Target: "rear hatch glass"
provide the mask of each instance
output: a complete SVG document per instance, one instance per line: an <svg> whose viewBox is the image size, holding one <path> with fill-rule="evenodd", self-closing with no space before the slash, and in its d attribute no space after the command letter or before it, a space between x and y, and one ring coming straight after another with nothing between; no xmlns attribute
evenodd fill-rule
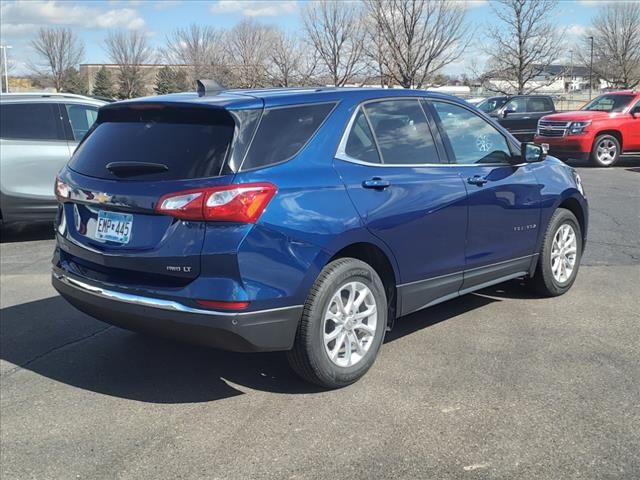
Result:
<svg viewBox="0 0 640 480"><path fill-rule="evenodd" d="M163 105L148 104L126 105L107 107L100 110L97 122L85 141L80 144L69 164L70 168L78 173L92 177L111 180L138 181L181 180L219 176L223 173L225 162L231 147L235 124L232 116L226 110L209 108L168 108Z"/></svg>

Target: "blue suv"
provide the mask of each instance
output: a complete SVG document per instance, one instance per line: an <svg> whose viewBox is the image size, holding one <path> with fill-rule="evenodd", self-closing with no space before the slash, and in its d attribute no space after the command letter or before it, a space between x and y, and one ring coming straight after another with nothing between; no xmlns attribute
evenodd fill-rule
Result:
<svg viewBox="0 0 640 480"><path fill-rule="evenodd" d="M327 387L340 387L356 381L370 368L396 318L515 277L524 277L544 296L562 295L574 284L587 234L588 208L578 173L535 145L521 143L479 111L454 97L414 90L322 88L318 89L211 90L202 82L198 92L123 101L100 108L97 120L55 182L59 206L52 282L60 294L80 310L100 320L135 331L149 332L235 351L286 351L292 368L305 379Z"/></svg>

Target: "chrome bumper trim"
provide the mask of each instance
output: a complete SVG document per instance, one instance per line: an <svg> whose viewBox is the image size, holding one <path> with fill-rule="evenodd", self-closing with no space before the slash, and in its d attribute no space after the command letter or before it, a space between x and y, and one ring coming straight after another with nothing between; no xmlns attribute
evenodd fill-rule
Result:
<svg viewBox="0 0 640 480"><path fill-rule="evenodd" d="M52 272L52 275L59 281L67 285L78 289L86 293L102 298L135 305L185 313L216 316L230 316L232 317L250 315L257 315L268 312L279 311L300 308L303 306L299 305L264 310L245 312L231 312L212 310L208 310L193 308L174 301L142 296L115 291L92 285L72 278L66 275Z"/></svg>

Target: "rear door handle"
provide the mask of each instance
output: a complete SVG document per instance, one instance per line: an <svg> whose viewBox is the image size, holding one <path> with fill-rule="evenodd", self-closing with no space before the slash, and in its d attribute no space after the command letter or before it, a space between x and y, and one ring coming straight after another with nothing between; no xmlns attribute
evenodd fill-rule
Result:
<svg viewBox="0 0 640 480"><path fill-rule="evenodd" d="M382 190L390 186L390 182L379 177L373 177L372 179L366 180L362 182L363 188L367 188L371 189Z"/></svg>
<svg viewBox="0 0 640 480"><path fill-rule="evenodd" d="M487 183L488 181L487 179L479 175L474 175L476 176L470 177L466 181L470 184L481 186Z"/></svg>

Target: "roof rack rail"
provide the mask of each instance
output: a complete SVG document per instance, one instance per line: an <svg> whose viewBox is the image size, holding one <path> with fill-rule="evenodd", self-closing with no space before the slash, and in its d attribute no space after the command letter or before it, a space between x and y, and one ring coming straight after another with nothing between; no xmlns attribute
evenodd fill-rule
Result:
<svg viewBox="0 0 640 480"><path fill-rule="evenodd" d="M226 90L226 87L214 80L199 79L196 80L197 90L198 96L202 97L205 96L212 96L217 95L222 92Z"/></svg>

